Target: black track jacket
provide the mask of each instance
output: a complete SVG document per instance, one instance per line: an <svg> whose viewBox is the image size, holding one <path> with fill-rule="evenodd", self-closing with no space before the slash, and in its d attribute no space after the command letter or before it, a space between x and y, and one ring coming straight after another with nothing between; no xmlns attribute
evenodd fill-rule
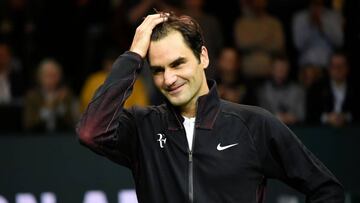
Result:
<svg viewBox="0 0 360 203"><path fill-rule="evenodd" d="M263 202L265 185L268 178L274 178L282 181L306 195L308 202L317 203L344 203L344 196L342 186L326 167L310 152L288 128L269 113L261 108L236 104L222 100L218 97L215 82L208 81L210 92L198 99L192 152L188 146L182 117L171 104L142 108L123 109L123 104L132 91L132 87L144 63L140 56L131 52L126 52L115 61L111 72L103 85L99 88L77 126L77 130L81 143L98 153L131 170L135 181L137 194L139 202L160 203L256 203Z"/></svg>

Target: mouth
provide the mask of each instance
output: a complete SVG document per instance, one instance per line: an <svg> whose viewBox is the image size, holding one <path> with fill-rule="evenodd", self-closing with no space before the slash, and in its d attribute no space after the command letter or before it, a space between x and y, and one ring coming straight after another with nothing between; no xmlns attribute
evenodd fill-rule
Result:
<svg viewBox="0 0 360 203"><path fill-rule="evenodd" d="M167 90L168 94L171 95L175 95L179 93L182 89L182 88L184 85L185 84L181 84L173 87L169 87Z"/></svg>

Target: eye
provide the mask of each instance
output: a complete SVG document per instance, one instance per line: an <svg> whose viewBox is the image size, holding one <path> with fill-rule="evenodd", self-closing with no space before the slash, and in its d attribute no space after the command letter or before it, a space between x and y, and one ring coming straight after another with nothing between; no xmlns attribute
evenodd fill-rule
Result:
<svg viewBox="0 0 360 203"><path fill-rule="evenodd" d="M185 64L186 63L186 59L183 57L179 57L179 58L175 60L171 63L170 64L169 66L172 68L181 68L182 64Z"/></svg>
<svg viewBox="0 0 360 203"><path fill-rule="evenodd" d="M177 64L171 67L174 68L180 68L182 64L183 63L178 63L180 64Z"/></svg>
<svg viewBox="0 0 360 203"><path fill-rule="evenodd" d="M184 65L185 61L178 61L172 64L171 65L172 68L180 68L183 63Z"/></svg>
<svg viewBox="0 0 360 203"><path fill-rule="evenodd" d="M155 75L159 74L165 71L164 70L163 68L152 68L151 71L152 69L152 74Z"/></svg>

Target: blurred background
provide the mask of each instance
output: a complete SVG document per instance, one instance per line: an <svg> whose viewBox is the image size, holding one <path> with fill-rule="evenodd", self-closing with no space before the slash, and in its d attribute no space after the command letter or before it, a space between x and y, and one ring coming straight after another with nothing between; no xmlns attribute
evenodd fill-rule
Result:
<svg viewBox="0 0 360 203"><path fill-rule="evenodd" d="M134 196L130 171L92 153L78 144L74 130L76 123L97 89L105 79L115 59L125 51L129 49L135 29L146 15L155 13L154 8L159 11L171 11L192 16L201 24L210 57L210 65L206 73L208 77L217 81L220 96L224 99L243 104L260 106L270 111L291 128L310 150L324 162L343 184L346 191L346 203L360 202L360 147L359 87L360 7L360 0L230 0L225 1L187 0L0 0L0 203L109 202L130 203ZM126 103L127 108L134 105L144 106L161 104L162 98L153 86L150 70L144 68L135 84L134 92ZM267 202L282 203L297 203L304 202L303 196L277 181L270 181Z"/></svg>

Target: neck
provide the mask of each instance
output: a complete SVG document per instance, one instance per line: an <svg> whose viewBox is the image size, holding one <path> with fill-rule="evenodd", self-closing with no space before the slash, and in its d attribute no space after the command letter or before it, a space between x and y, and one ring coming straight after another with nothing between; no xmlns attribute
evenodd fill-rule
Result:
<svg viewBox="0 0 360 203"><path fill-rule="evenodd" d="M335 85L337 86L341 86L341 85L345 84L345 80L333 80Z"/></svg>
<svg viewBox="0 0 360 203"><path fill-rule="evenodd" d="M208 87L206 79L205 79L200 89L199 88L199 93L192 99L185 105L180 107L181 115L187 117L195 117L196 115L198 99L201 96L205 95L209 93L209 87Z"/></svg>
<svg viewBox="0 0 360 203"><path fill-rule="evenodd" d="M189 118L195 117L196 115L197 105L195 104L197 103L193 104L188 107L182 107L181 110L181 115Z"/></svg>
<svg viewBox="0 0 360 203"><path fill-rule="evenodd" d="M266 12L263 10L255 10L254 12L256 17L261 18L265 16L266 16Z"/></svg>

